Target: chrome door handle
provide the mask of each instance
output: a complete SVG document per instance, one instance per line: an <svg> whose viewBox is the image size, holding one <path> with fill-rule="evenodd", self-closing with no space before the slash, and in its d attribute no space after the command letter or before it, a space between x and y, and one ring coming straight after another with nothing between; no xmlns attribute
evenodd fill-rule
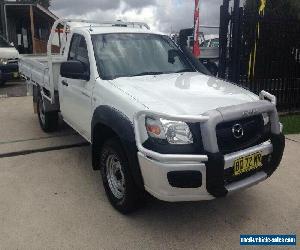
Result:
<svg viewBox="0 0 300 250"><path fill-rule="evenodd" d="M64 80L62 80L62 85L66 86L67 88L69 84Z"/></svg>

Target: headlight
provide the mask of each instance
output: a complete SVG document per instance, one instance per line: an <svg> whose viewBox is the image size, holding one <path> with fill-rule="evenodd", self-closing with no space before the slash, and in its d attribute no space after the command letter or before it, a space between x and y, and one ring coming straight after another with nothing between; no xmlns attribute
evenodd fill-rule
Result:
<svg viewBox="0 0 300 250"><path fill-rule="evenodd" d="M146 118L146 129L150 137L161 139L165 139L171 144L183 145L186 144L192 144L193 142L193 137L188 125L184 122L178 121L172 121L164 119L158 119Z"/></svg>
<svg viewBox="0 0 300 250"><path fill-rule="evenodd" d="M8 63L8 59L0 58L0 64L5 65Z"/></svg>

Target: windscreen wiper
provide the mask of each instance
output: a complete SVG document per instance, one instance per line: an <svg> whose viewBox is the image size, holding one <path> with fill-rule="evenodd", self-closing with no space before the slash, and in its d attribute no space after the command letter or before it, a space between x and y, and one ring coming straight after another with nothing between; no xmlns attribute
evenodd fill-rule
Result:
<svg viewBox="0 0 300 250"><path fill-rule="evenodd" d="M195 70L191 69L184 69L180 70L173 73L178 73L191 72L197 72Z"/></svg>
<svg viewBox="0 0 300 250"><path fill-rule="evenodd" d="M164 72L142 72L142 73L131 75L116 75L108 77L107 78L106 80L113 80L117 78L124 77L133 77L138 76L151 75L155 75L168 74Z"/></svg>
<svg viewBox="0 0 300 250"><path fill-rule="evenodd" d="M138 74L132 75L130 76L137 76L152 75L158 75L165 74L165 72L143 72Z"/></svg>

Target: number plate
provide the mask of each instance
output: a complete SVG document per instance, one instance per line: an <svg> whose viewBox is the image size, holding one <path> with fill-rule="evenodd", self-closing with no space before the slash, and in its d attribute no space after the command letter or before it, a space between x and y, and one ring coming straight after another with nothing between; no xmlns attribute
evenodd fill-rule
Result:
<svg viewBox="0 0 300 250"><path fill-rule="evenodd" d="M233 167L234 171L233 170L233 175L236 176L243 174L256 169L262 166L262 157L261 153L254 153L254 154L247 156L242 157L234 161Z"/></svg>

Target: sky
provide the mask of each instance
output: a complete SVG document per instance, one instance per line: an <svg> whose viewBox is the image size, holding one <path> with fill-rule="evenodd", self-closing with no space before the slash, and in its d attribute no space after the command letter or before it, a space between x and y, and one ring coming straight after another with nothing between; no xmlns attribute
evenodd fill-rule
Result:
<svg viewBox="0 0 300 250"><path fill-rule="evenodd" d="M151 29L166 33L176 32L183 28L188 28L193 26L194 0L53 0L50 8L58 17L71 18L80 18L101 21L113 21L117 20L146 22L150 25ZM214 26L219 26L219 11L222 0L200 0L200 24ZM203 31L206 33L218 33L217 30L212 29L209 31Z"/></svg>

